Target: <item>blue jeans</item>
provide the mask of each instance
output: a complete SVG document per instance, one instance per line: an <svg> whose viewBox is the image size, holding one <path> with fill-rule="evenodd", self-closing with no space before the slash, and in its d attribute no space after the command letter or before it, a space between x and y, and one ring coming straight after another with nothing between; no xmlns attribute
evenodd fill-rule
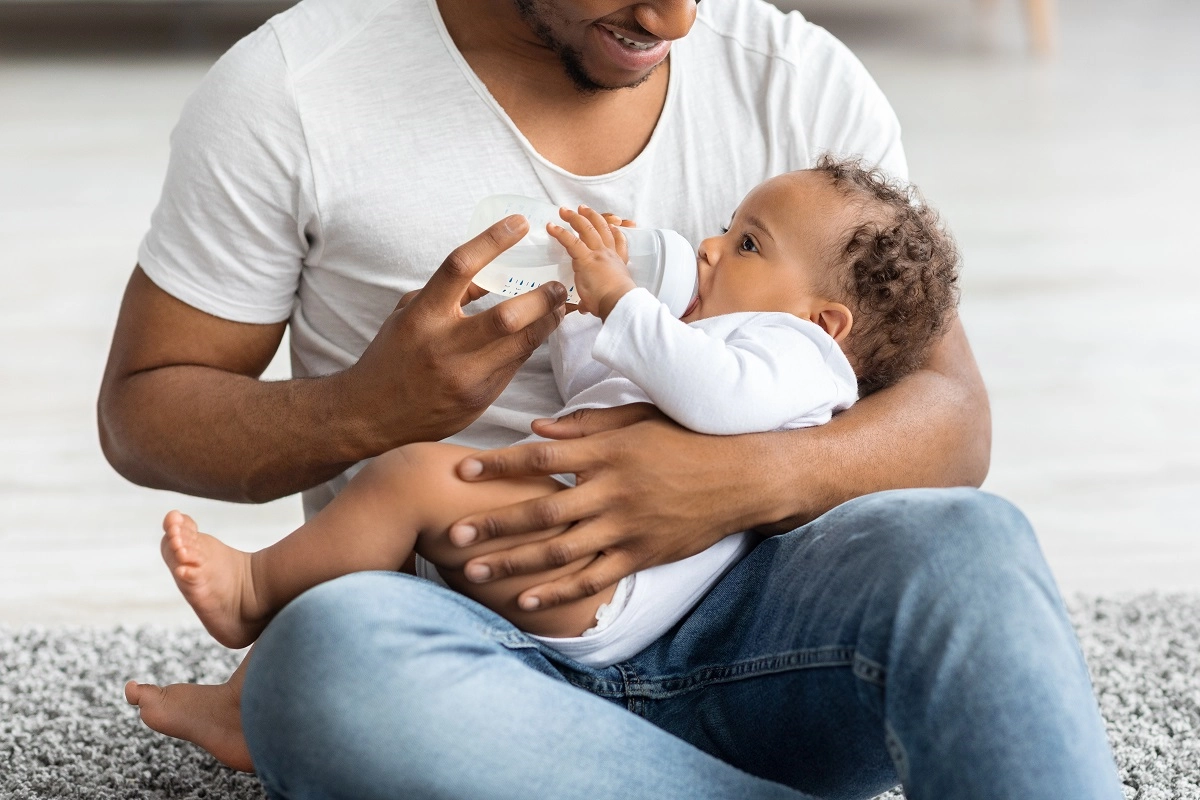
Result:
<svg viewBox="0 0 1200 800"><path fill-rule="evenodd" d="M766 539L667 635L631 660L602 670L583 667L538 644L497 615L465 598L413 577L369 572L332 581L301 596L272 622L256 647L243 692L245 733L262 781L271 798L804 798L866 798L902 782L910 799L1120 800L1122 793L1083 659L1056 588L1026 519L1007 502L972 489L890 491L849 502L794 532Z"/></svg>

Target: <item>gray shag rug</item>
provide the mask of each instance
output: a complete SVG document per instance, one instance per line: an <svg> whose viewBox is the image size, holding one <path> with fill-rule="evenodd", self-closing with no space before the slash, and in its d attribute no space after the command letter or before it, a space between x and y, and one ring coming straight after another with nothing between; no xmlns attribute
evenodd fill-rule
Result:
<svg viewBox="0 0 1200 800"><path fill-rule="evenodd" d="M187 798L259 800L263 795L254 778L223 768L194 745L156 735L140 724L135 711L124 703L121 687L128 678L166 682L219 682L231 672L239 656L214 644L203 633L144 629L0 629L0 797L21 800L36 798ZM1200 595L1146 595L1124 599L1075 599L1070 608L1086 654L1129 800L1200 800ZM883 796L900 799L899 791Z"/></svg>

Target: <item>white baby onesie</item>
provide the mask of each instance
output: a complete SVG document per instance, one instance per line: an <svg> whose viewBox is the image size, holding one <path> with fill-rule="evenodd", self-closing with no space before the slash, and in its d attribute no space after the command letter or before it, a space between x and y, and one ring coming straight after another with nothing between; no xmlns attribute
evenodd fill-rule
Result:
<svg viewBox="0 0 1200 800"><path fill-rule="evenodd" d="M668 309L644 288L626 293L603 324L593 315L569 314L551 339L551 361L560 392L568 401L560 416L583 409L650 401L678 423L697 432L727 435L815 426L828 422L834 413L850 407L857 398L857 382L851 366L836 342L817 325L782 312L748 312L723 315L686 324L670 315ZM752 533L740 533L726 538L693 557L638 572L621 582L610 606L601 608L596 627L578 638L533 637L587 666L600 667L627 660L661 636L685 615L755 545Z"/></svg>

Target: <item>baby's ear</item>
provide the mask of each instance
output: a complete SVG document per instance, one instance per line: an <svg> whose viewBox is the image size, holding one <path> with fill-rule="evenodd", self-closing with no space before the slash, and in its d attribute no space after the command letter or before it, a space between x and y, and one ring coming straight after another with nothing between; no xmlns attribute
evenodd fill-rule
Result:
<svg viewBox="0 0 1200 800"><path fill-rule="evenodd" d="M839 343L843 341L850 331L853 325L853 316L848 307L840 303L829 301L818 310L813 319L829 336Z"/></svg>

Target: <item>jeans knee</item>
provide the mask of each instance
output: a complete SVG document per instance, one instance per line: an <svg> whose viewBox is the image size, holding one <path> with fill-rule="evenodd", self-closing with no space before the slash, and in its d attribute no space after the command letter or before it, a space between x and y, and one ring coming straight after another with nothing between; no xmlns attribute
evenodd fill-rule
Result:
<svg viewBox="0 0 1200 800"><path fill-rule="evenodd" d="M445 746L445 741L428 735L431 729L451 735L460 731L441 710L453 685L446 675L463 669L453 658L473 645L487 647L488 614L429 582L393 573L359 573L323 584L300 596L274 619L252 651L242 698L243 729L254 763L265 785L278 794L285 794L282 777L313 789L348 780L344 764L354 762L351 777L363 790L341 786L344 796L367 796L370 785L399 763L406 774L419 775L422 759L430 756L430 743ZM400 795L423 796L418 789Z"/></svg>
<svg viewBox="0 0 1200 800"><path fill-rule="evenodd" d="M892 586L910 586L919 581L938 593L956 593L972 587L974 595L989 582L1001 586L1032 577L1040 584L1052 583L1034 531L1025 516L1007 500L973 489L907 490L881 493L855 500L834 511L848 517L840 521L850 533L847 542L860 542L873 564L875 573Z"/></svg>
<svg viewBox="0 0 1200 800"><path fill-rule="evenodd" d="M386 668L389 678L401 684L411 683L415 690L391 707L397 715L424 701L436 702L430 692L416 688L430 677L412 663L437 625L439 601L449 603L451 615L458 605L452 598L442 601L437 594L446 592L424 581L392 573L358 573L331 581L306 592L286 607L270 624L251 652L242 700L243 726L257 764L256 747L286 749L328 746L358 723L349 717L360 713L372 690L372 672L383 665L371 662L371 654L386 650Z"/></svg>

